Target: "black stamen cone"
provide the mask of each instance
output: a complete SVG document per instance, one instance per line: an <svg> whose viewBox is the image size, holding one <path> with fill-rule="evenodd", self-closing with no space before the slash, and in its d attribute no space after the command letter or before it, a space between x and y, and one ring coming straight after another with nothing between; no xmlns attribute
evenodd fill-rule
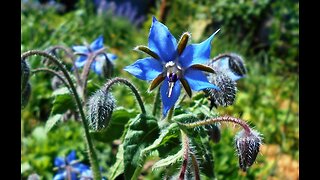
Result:
<svg viewBox="0 0 320 180"><path fill-rule="evenodd" d="M111 93L110 92L106 92L103 90L99 90L92 96L91 96L88 102L88 119L90 128L95 131L100 131L106 128L108 125L112 115L112 113L115 107L115 100Z"/></svg>
<svg viewBox="0 0 320 180"><path fill-rule="evenodd" d="M205 89L204 91L206 94L211 103L210 104L210 108L211 110L213 106L217 107L218 106L223 106L225 107L233 104L235 100L236 96L237 89L236 86L236 82L229 78L228 76L221 72L215 72L218 74L210 74L208 75L208 79L210 83L214 84L220 88L220 90L212 89Z"/></svg>
<svg viewBox="0 0 320 180"><path fill-rule="evenodd" d="M239 165L242 170L245 171L253 164L256 159L258 152L259 154L259 149L262 142L260 135L257 131L250 130L252 131L248 134L243 130L236 135L235 139L235 143L237 152L239 159Z"/></svg>

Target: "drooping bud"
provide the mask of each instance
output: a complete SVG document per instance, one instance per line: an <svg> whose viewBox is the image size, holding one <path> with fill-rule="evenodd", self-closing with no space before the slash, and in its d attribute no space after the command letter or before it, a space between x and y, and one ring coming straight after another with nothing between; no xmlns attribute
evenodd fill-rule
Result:
<svg viewBox="0 0 320 180"><path fill-rule="evenodd" d="M237 152L239 159L239 165L242 170L245 171L253 164L256 159L258 152L259 154L259 149L262 142L262 139L259 132L252 130L249 133L243 130L236 135L235 140L235 144Z"/></svg>
<svg viewBox="0 0 320 180"><path fill-rule="evenodd" d="M88 119L90 128L95 131L100 131L107 127L111 118L113 110L115 107L115 100L111 93L100 89L101 90L96 91L94 95L90 97L89 101L88 102Z"/></svg>
<svg viewBox="0 0 320 180"><path fill-rule="evenodd" d="M26 60L23 60L22 58L21 63L21 92L24 91L24 90L26 87L29 80L30 74L30 67Z"/></svg>
<svg viewBox="0 0 320 180"><path fill-rule="evenodd" d="M247 71L244 64L243 58L239 55L234 53L230 53L229 65L231 70L236 74L240 76L244 76L247 72Z"/></svg>
<svg viewBox="0 0 320 180"><path fill-rule="evenodd" d="M222 54L217 56L210 61L208 65L211 67L216 71L222 72L228 76L234 81L236 81L244 77L246 77L245 76L247 72L243 59L241 56L235 53L225 53L227 54Z"/></svg>
<svg viewBox="0 0 320 180"><path fill-rule="evenodd" d="M220 125L218 124L213 124L215 125L211 125L208 129L208 133L210 141L211 139L214 143L218 143L220 141L221 137Z"/></svg>
<svg viewBox="0 0 320 180"><path fill-rule="evenodd" d="M223 106L225 107L233 104L235 100L236 96L237 89L236 86L236 82L223 73L221 72L216 72L216 74L210 74L208 75L208 79L210 83L214 84L220 88L220 90L213 89L205 89L204 91L210 101L210 108L211 110L213 106L217 107L218 106Z"/></svg>
<svg viewBox="0 0 320 180"><path fill-rule="evenodd" d="M21 109L24 109L26 106L29 100L31 92L31 85L28 81L26 85L26 86L22 92L21 90Z"/></svg>

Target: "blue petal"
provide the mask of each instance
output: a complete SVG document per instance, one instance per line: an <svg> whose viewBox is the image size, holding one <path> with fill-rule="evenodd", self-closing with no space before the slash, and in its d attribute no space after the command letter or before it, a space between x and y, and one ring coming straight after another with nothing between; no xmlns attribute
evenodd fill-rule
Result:
<svg viewBox="0 0 320 180"><path fill-rule="evenodd" d="M87 57L85 56L80 56L77 60L76 58L75 65L77 68L82 68L80 67L84 66L85 62L86 64Z"/></svg>
<svg viewBox="0 0 320 180"><path fill-rule="evenodd" d="M179 58L179 61L183 68L185 68L185 69L195 64L204 64L208 61L210 57L211 45L211 41L213 40L214 36L218 31L214 32L209 38L201 43L197 44L193 44L189 45L185 48L183 52Z"/></svg>
<svg viewBox="0 0 320 180"><path fill-rule="evenodd" d="M68 154L67 158L67 162L70 163L74 160L76 160L76 152L77 151L73 150Z"/></svg>
<svg viewBox="0 0 320 180"><path fill-rule="evenodd" d="M165 25L161 23L154 17L153 16L153 20L152 25L150 29L148 44L149 48L159 56L162 60L166 62L171 61L175 59L177 53L176 50L177 44L176 40Z"/></svg>
<svg viewBox="0 0 320 180"><path fill-rule="evenodd" d="M190 68L185 71L184 77L188 82L192 90L193 90L197 91L202 90L206 88L213 88L219 90L219 88L215 85L211 84L207 79L207 78L203 73L202 71Z"/></svg>
<svg viewBox="0 0 320 180"><path fill-rule="evenodd" d="M89 169L86 170L81 173L81 175L83 178L88 177L93 177L92 171Z"/></svg>
<svg viewBox="0 0 320 180"><path fill-rule="evenodd" d="M164 80L160 88L162 103L163 101L163 114L165 117L169 109L173 107L174 103L175 104L179 97L181 90L180 81L176 81L176 82L173 88L172 92L171 97L168 97L169 86L168 79L167 77L166 80Z"/></svg>
<svg viewBox="0 0 320 180"><path fill-rule="evenodd" d="M76 173L72 172L71 175L71 180L78 180L77 175Z"/></svg>
<svg viewBox="0 0 320 180"><path fill-rule="evenodd" d="M93 69L93 71L99 75L103 74L102 73L103 65L103 61L105 61L105 59L101 59L97 60L97 58L91 65L91 69Z"/></svg>
<svg viewBox="0 0 320 180"><path fill-rule="evenodd" d="M72 166L74 168L81 173L87 170L90 170L89 166L86 165L82 163L78 163Z"/></svg>
<svg viewBox="0 0 320 180"><path fill-rule="evenodd" d="M63 158L59 157L57 157L56 159L55 157L54 164L57 168L58 167L65 165L65 162Z"/></svg>
<svg viewBox="0 0 320 180"><path fill-rule="evenodd" d="M90 44L90 49L94 51L95 51L102 48L103 46L103 37L101 34L97 39Z"/></svg>
<svg viewBox="0 0 320 180"><path fill-rule="evenodd" d="M148 57L148 58L141 59L137 60L134 64L125 67L124 70L130 73L140 79L145 80L152 80L158 76L163 71L163 67L161 63L157 60L153 58Z"/></svg>
<svg viewBox="0 0 320 180"><path fill-rule="evenodd" d="M72 49L76 52L87 54L89 52L87 47L85 46L72 46Z"/></svg>
<svg viewBox="0 0 320 180"><path fill-rule="evenodd" d="M108 59L112 61L118 58L117 57L115 54L107 53L107 55Z"/></svg>
<svg viewBox="0 0 320 180"><path fill-rule="evenodd" d="M237 74L235 74L230 68L229 63L229 59L230 58L226 57L213 62L211 65L211 66L215 71L219 72L223 72L225 74L234 81L236 81L246 76L241 76Z"/></svg>
<svg viewBox="0 0 320 180"><path fill-rule="evenodd" d="M58 173L53 177L53 180L64 180L66 176L66 171L62 171Z"/></svg>

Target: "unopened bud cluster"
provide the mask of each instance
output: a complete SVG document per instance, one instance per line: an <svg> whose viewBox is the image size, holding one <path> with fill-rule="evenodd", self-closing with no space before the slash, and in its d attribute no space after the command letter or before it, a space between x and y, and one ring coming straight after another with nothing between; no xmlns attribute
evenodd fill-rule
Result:
<svg viewBox="0 0 320 180"><path fill-rule="evenodd" d="M220 72L216 74L210 74L208 77L209 82L213 84L214 84L220 88L220 90L212 89L205 89L204 92L207 93L209 99L211 103L210 106L210 110L214 105L214 107L221 106L225 107L233 104L235 100L236 96L237 89L236 86L236 82L229 78L228 76L221 72Z"/></svg>
<svg viewBox="0 0 320 180"><path fill-rule="evenodd" d="M236 81L242 78L246 75L247 71L244 64L242 57L237 54L233 53L223 54L218 56L210 61L208 65L214 69L215 73L208 74L207 77L210 83L214 84L220 88L220 90L212 89L205 89L204 91L210 102L210 108L221 106L225 107L233 104L235 101L237 89L236 86Z"/></svg>

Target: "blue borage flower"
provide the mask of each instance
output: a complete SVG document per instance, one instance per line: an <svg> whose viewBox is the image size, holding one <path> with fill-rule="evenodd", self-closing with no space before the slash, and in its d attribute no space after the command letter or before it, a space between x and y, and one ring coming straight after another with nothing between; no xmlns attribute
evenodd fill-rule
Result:
<svg viewBox="0 0 320 180"><path fill-rule="evenodd" d="M160 91L163 104L163 115L165 116L170 108L172 108L175 103L178 99L180 94L181 88L180 81L187 94L191 97L192 93L191 89L197 91L209 88L219 89L218 87L208 82L207 78L202 71L210 72L213 73L214 71L211 67L204 65L210 58L211 42L214 36L219 30L214 33L206 40L198 44L187 45L188 40L191 36L189 32L183 33L178 43L165 25L161 23L154 17L150 30L148 42L148 47L144 46L139 46L134 49L144 52L152 57L140 59L133 64L124 68L124 69L138 78L147 81L152 80L149 90L150 91L157 87L161 83Z"/></svg>
<svg viewBox="0 0 320 180"><path fill-rule="evenodd" d="M93 53L94 53L104 48L103 41L103 37L101 34L97 39L92 42L89 46L73 46L72 48L75 52L80 54L80 57L75 61L75 65L77 68L81 68L87 61L90 54L93 55ZM91 65L91 69L100 76L102 73L103 65L105 58L102 54L100 55L98 55L92 63ZM110 61L112 61L116 59L117 57L116 55L109 53L107 53L107 56Z"/></svg>
<svg viewBox="0 0 320 180"><path fill-rule="evenodd" d="M63 180L67 178L68 178L69 175L71 178L71 180L77 180L78 178L77 179L78 174L82 174L81 173L89 168L87 165L80 163L76 160L76 152L73 150L65 158L59 157L55 158L54 163L55 167L59 168L58 169L58 173L54 176L53 180Z"/></svg>

